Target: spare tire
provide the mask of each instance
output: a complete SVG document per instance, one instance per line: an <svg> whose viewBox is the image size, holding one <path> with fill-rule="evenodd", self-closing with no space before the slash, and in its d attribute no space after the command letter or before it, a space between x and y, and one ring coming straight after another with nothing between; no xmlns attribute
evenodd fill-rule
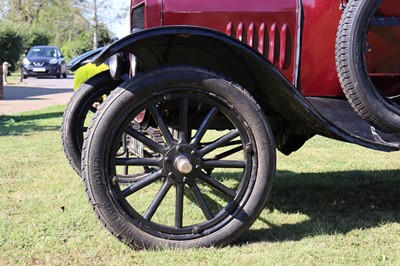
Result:
<svg viewBox="0 0 400 266"><path fill-rule="evenodd" d="M383 0L352 0L347 5L341 18L336 39L336 62L339 79L345 95L355 111L372 125L387 133L400 134L400 93L398 89L390 94L378 85L374 83L370 76L366 57L370 50L379 46L370 47L367 41L368 33L375 19L376 14L380 13L379 9L382 4ZM392 75L386 74L388 79L399 74ZM383 26L391 26L385 22ZM400 45L400 42L394 45ZM392 18L384 18L389 20Z"/></svg>

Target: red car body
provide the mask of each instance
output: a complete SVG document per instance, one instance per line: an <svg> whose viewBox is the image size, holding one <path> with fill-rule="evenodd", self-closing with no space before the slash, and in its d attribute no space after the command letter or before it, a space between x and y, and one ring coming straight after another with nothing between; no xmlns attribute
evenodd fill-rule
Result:
<svg viewBox="0 0 400 266"><path fill-rule="evenodd" d="M334 97L343 96L343 92L339 82L335 62L335 41L339 23L342 13L340 0L305 0L301 1L294 0L270 1L260 0L249 1L233 0L228 2L218 1L190 0L192 1L170 0L164 1L158 0L132 0L131 11L144 4L145 8L145 28L149 28L170 25L192 25L201 26L218 30L236 38L252 47L262 54L277 67L292 84L299 88L304 96L321 96ZM400 48L398 44L400 40L400 27L393 32L377 27L374 31L374 35L370 37L370 45L375 49L369 55L368 60L372 75L379 81L383 78L392 77L390 81L386 81L385 89L393 94L399 91ZM396 0L385 0L383 7L386 16L394 16L400 13L400 7ZM382 35L386 41L382 44Z"/></svg>

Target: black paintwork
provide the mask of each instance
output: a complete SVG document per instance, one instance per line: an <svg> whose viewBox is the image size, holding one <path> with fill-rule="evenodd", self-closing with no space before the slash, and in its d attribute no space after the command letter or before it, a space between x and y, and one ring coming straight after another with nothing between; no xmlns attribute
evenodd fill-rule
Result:
<svg viewBox="0 0 400 266"><path fill-rule="evenodd" d="M101 47L85 53L73 59L68 63L67 68L67 69L71 71L75 71L82 66L86 64L92 60L94 56L98 55L99 53L105 49L105 47Z"/></svg>

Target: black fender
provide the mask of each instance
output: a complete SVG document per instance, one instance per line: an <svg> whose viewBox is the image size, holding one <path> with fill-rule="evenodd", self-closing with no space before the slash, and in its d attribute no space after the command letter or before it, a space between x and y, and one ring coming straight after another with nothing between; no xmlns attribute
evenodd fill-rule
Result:
<svg viewBox="0 0 400 266"><path fill-rule="evenodd" d="M317 134L335 139L353 143L374 149L388 151L399 150L400 145L386 142L379 142L353 134L338 126L326 119L310 103L281 73L278 69L263 56L252 48L234 38L228 36L221 32L206 28L191 26L166 26L139 31L131 34L110 45L93 59L93 63L99 65L114 54L121 52L127 52L136 56L145 71L162 66L181 64L194 65L207 68L227 76L247 89L260 104L268 116L278 116L290 125L302 129L310 134Z"/></svg>
<svg viewBox="0 0 400 266"><path fill-rule="evenodd" d="M75 71L82 66L88 63L91 63L93 58L105 49L107 47L102 47L95 49L85 53L77 57L76 57L69 62L67 66L67 69L71 71Z"/></svg>

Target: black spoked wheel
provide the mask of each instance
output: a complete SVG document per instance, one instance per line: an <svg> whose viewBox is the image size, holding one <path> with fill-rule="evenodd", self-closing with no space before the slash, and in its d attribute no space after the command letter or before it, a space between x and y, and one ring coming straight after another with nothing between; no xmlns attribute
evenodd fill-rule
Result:
<svg viewBox="0 0 400 266"><path fill-rule="evenodd" d="M386 132L400 134L400 63L399 59L400 53L400 9L397 1L381 0L353 0L348 3L340 22L336 44L336 59L340 82L346 96L355 111L374 126Z"/></svg>
<svg viewBox="0 0 400 266"><path fill-rule="evenodd" d="M106 96L122 82L113 80L108 70L100 73L94 76L81 85L70 100L65 111L63 116L61 129L62 135L62 144L67 158L74 170L80 175L81 169L81 154L84 137L89 123L100 104Z"/></svg>
<svg viewBox="0 0 400 266"><path fill-rule="evenodd" d="M84 168L82 173L90 202L99 218L117 238L132 247L148 248L169 246L173 247L220 246L230 243L253 223L264 207L275 171L275 146L269 125L261 109L246 91L224 78L209 71L197 68L175 66L144 73L122 84L107 100L92 121L84 145L83 159ZM119 156L121 137L125 134L136 140L136 156L128 158ZM141 178L133 184L122 184L119 180L120 173L125 174L121 168L129 165L129 173ZM156 128L163 140L159 143L148 137L142 129L150 127ZM137 117L147 112L149 119L137 125ZM142 154L152 154L148 158Z"/></svg>

